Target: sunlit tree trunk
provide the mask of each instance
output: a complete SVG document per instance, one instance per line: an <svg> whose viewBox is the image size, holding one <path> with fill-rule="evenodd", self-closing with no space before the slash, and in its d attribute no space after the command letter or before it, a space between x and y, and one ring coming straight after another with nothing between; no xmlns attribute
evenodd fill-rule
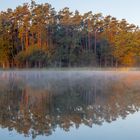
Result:
<svg viewBox="0 0 140 140"><path fill-rule="evenodd" d="M41 33L41 31L39 31L38 34L38 48L41 48L42 44Z"/></svg>
<svg viewBox="0 0 140 140"><path fill-rule="evenodd" d="M27 50L29 46L29 39L28 30L26 28L25 42L26 40L25 45L25 49Z"/></svg>

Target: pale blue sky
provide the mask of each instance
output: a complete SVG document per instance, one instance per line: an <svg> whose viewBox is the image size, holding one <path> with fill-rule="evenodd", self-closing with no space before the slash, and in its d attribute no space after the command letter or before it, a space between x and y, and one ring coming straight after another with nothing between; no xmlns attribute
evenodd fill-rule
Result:
<svg viewBox="0 0 140 140"><path fill-rule="evenodd" d="M104 16L110 14L110 15L118 18L119 19L125 18L126 19L131 23L133 23L140 26L140 0L36 0L36 2L40 3L44 3L46 2L51 4L57 10L59 10L65 7L68 7L73 11L77 9L78 10L82 13L84 12L93 11L93 13L97 13L99 12L103 13ZM30 2L30 0L0 0L0 10L4 10L8 8L14 8L20 4L27 2Z"/></svg>

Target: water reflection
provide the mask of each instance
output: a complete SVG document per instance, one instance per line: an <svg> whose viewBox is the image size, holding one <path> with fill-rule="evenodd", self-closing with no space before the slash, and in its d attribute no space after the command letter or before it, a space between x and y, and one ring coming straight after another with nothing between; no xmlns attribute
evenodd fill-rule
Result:
<svg viewBox="0 0 140 140"><path fill-rule="evenodd" d="M79 128L81 124L88 125L86 126L92 127L94 124L101 125L105 122L111 123L113 121L117 120L117 118L126 118L128 114L133 113L139 110L140 106L140 76L138 72L93 72L87 71L75 72L77 71L70 72L66 71L62 72L49 72L41 71L43 72L18 71L13 72L0 72L0 115L0 124L2 128L8 128L9 131L15 129L19 133L23 134L26 136L32 135L33 139L38 135L51 135L58 127L63 129L65 131L69 131L71 127Z"/></svg>

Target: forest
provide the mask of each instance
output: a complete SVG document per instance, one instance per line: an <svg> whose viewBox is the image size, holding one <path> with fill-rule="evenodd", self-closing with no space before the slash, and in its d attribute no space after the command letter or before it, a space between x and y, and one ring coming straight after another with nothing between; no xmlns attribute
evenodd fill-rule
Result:
<svg viewBox="0 0 140 140"><path fill-rule="evenodd" d="M139 27L133 24L128 23L125 19L119 20L116 18L109 15L104 17L101 13L94 14L90 11L86 13L82 14L77 10L73 12L67 7L57 12L50 4L46 3L42 4L38 4L33 0L30 3L26 3L14 9L9 9L0 12L0 67L5 68L32 68L55 67L86 67L90 66L97 67L125 67L140 66L140 31Z"/></svg>

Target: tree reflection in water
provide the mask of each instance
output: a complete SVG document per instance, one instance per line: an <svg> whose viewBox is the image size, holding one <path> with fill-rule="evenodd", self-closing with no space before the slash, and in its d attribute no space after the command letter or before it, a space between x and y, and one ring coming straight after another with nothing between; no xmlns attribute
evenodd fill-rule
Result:
<svg viewBox="0 0 140 140"><path fill-rule="evenodd" d="M110 123L120 117L124 119L128 114L133 113L139 110L140 104L140 78L139 73L135 72L92 72L86 71L76 72L59 72L44 72L17 71L13 72L0 72L0 109L0 124L2 128L8 128L9 131L15 129L19 133L23 134L26 136L32 135L33 139L38 135L51 135L57 127L61 128L66 131L69 131L70 128L75 126L77 129L82 124L92 127L94 124L101 125L105 122Z"/></svg>

